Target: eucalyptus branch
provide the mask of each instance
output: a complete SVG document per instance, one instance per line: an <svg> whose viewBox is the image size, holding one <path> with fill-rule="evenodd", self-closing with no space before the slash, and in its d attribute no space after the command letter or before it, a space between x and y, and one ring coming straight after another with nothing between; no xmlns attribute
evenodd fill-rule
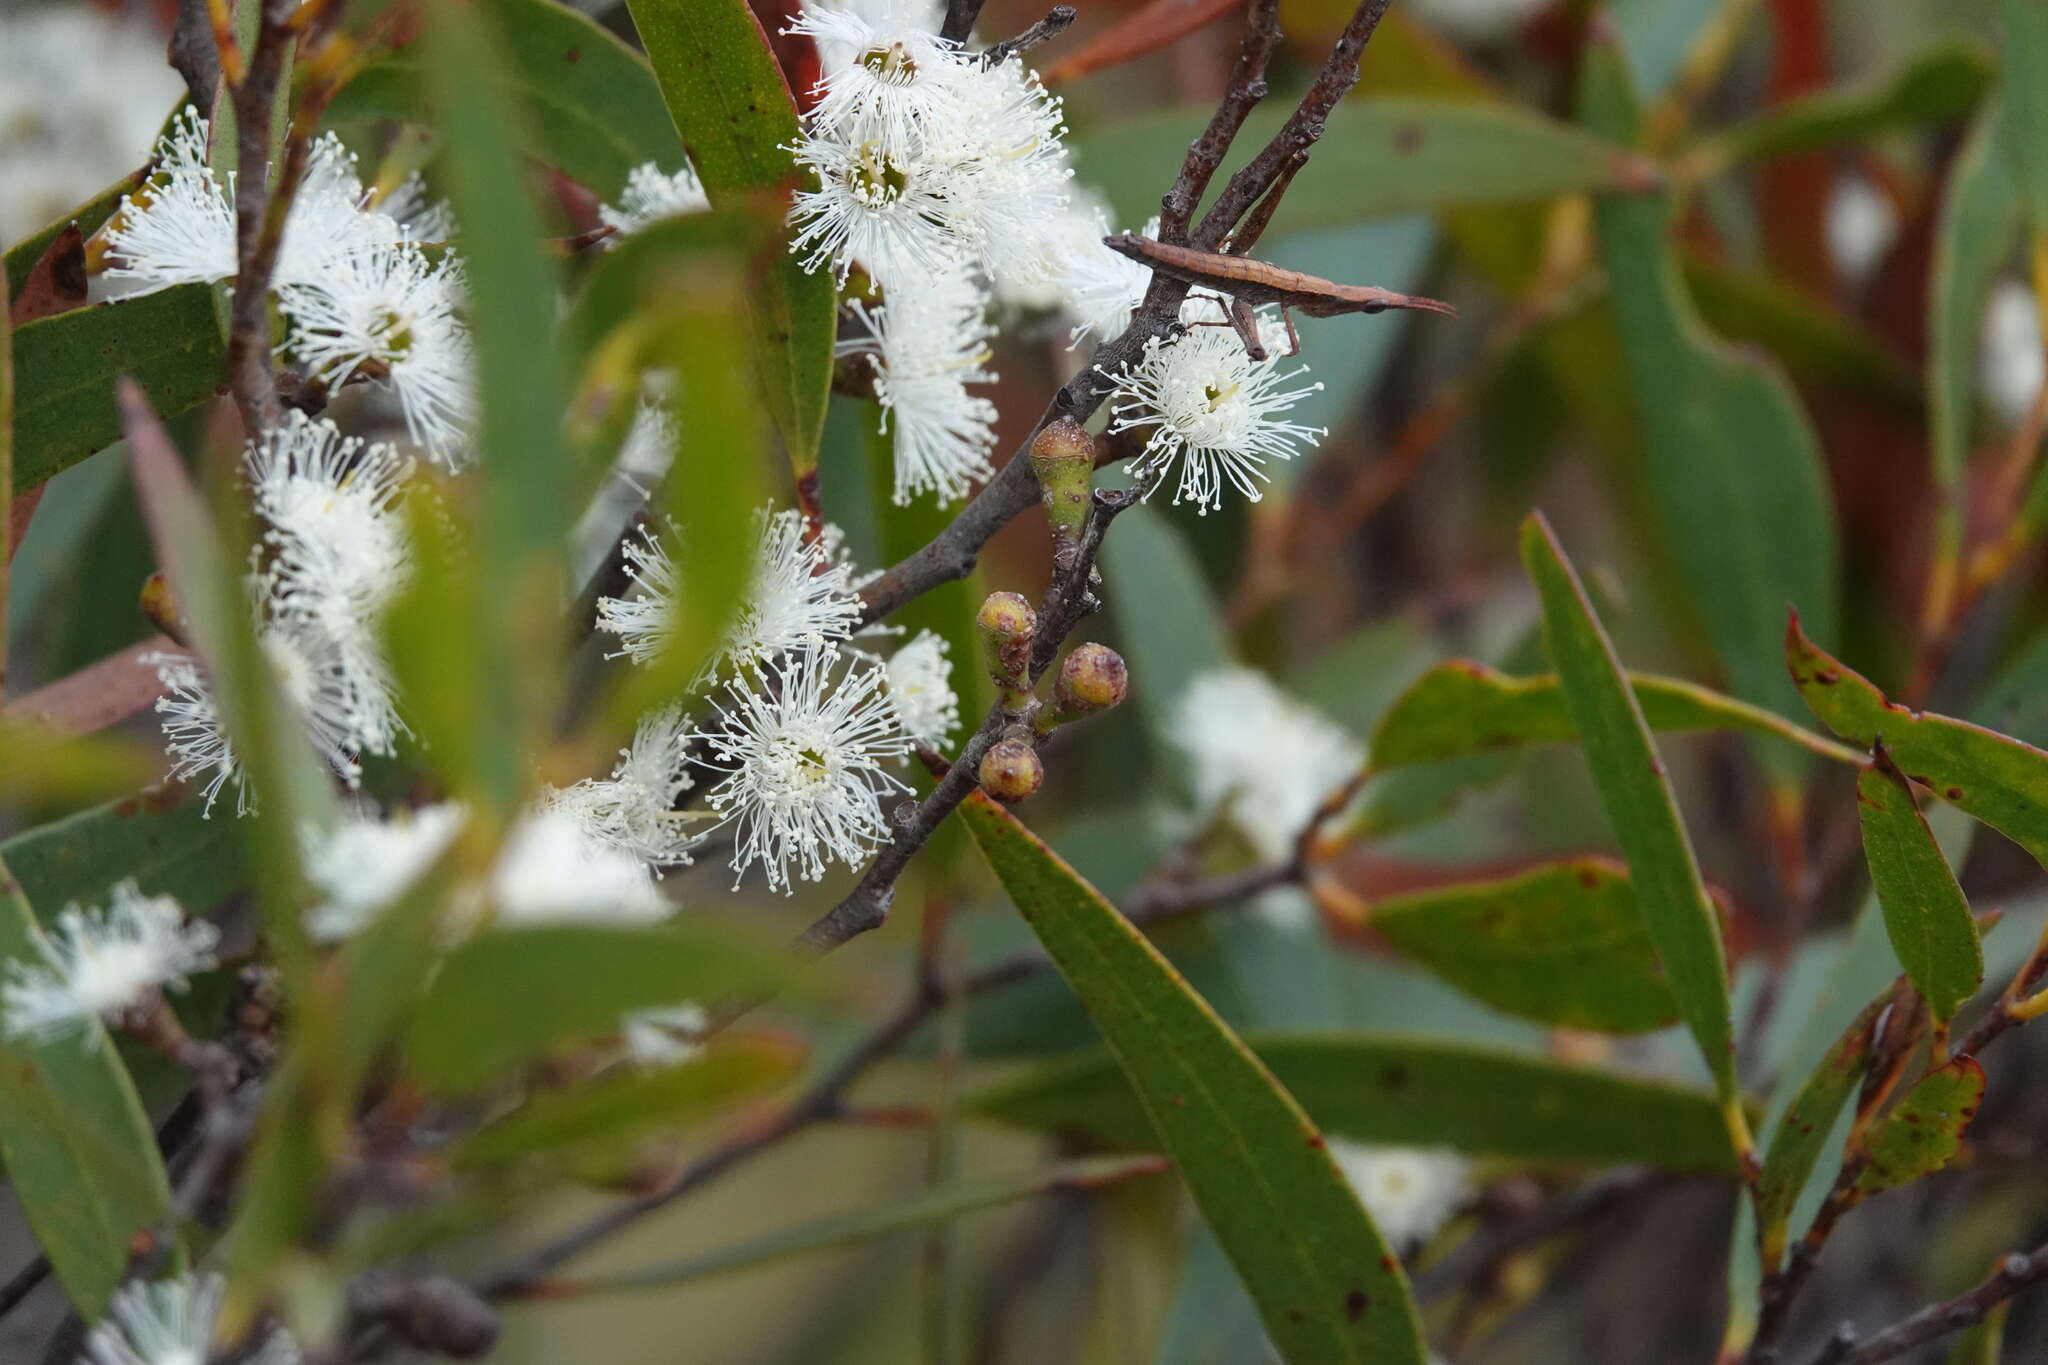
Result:
<svg viewBox="0 0 2048 1365"><path fill-rule="evenodd" d="M1981 1322L1995 1306L2048 1277L2048 1244L2027 1253L2011 1253L2001 1258L1996 1270L1975 1287L1951 1299L1927 1306L1876 1334L1844 1355L1832 1344L1813 1360L1813 1365L1836 1362L1840 1365L1873 1365L1896 1358L1915 1347Z"/></svg>
<svg viewBox="0 0 2048 1365"><path fill-rule="evenodd" d="M947 0L946 11L939 33L941 37L956 42L964 42L968 40L986 0Z"/></svg>
<svg viewBox="0 0 2048 1365"><path fill-rule="evenodd" d="M268 292L282 236L281 222L293 188L282 176L275 187L270 180L270 147L276 97L288 64L294 36L290 20L292 0L261 0L256 40L243 75L224 95L234 106L237 136L236 221L237 275L232 299L227 350L227 375L246 434L252 438L278 424L282 416L271 361ZM270 230L272 200L282 204L277 231Z"/></svg>
<svg viewBox="0 0 2048 1365"><path fill-rule="evenodd" d="M993 44L983 53L981 59L985 66L992 68L1000 65L1011 57L1058 37L1075 22L1078 12L1072 5L1060 4L1052 7L1044 17L1016 35Z"/></svg>
<svg viewBox="0 0 2048 1365"><path fill-rule="evenodd" d="M1281 34L1277 22L1278 0L1253 0L1229 86L1209 124L1189 149L1182 174L1162 199L1159 238L1168 244L1185 244L1192 213L1252 109L1269 92L1264 73Z"/></svg>
<svg viewBox="0 0 2048 1365"><path fill-rule="evenodd" d="M901 820L896 834L871 863L851 893L805 930L796 942L803 951L820 956L885 923L897 881L938 827L975 789L982 759L1016 717L998 700L931 792ZM1088 585L1095 573L1097 556L1111 520L1136 501L1131 493L1099 491L1073 563L1055 573L1038 610L1039 627L1033 645L1027 682L1036 685L1074 625L1098 605ZM1011 464L1024 466L1026 477L1035 489L1027 459L1018 458Z"/></svg>
<svg viewBox="0 0 2048 1365"><path fill-rule="evenodd" d="M211 106L220 85L221 65L206 0L179 0L167 52L169 64L186 82L188 95L195 108L204 109Z"/></svg>
<svg viewBox="0 0 2048 1365"><path fill-rule="evenodd" d="M794 1100L759 1123L746 1128L679 1171L663 1188L608 1209L480 1282L476 1290L489 1300L548 1297L548 1274L558 1266L697 1189L750 1158L815 1125L847 1115L847 1095L855 1081L910 1040L947 1003L996 991L1050 971L1052 960L1038 949L1025 949L966 974L948 985L941 976L918 971L904 1001ZM1299 868L1290 860L1210 879L1190 881L1174 877L1148 878L1126 898L1126 915L1135 926L1146 927L1207 910L1244 903L1259 892L1299 880ZM951 771L970 771L962 762Z"/></svg>

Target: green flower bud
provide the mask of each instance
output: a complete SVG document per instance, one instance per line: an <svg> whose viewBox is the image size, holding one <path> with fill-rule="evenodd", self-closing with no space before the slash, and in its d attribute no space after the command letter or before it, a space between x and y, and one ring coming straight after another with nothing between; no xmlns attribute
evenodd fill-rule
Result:
<svg viewBox="0 0 2048 1365"><path fill-rule="evenodd" d="M988 673L998 689L1003 706L1011 710L1021 709L1030 701L1029 659L1037 627L1036 613L1024 597L1014 592L996 592L987 597L976 616Z"/></svg>
<svg viewBox="0 0 2048 1365"><path fill-rule="evenodd" d="M1040 430L1031 445L1029 457L1040 486L1057 550L1077 545L1088 516L1094 463L1094 440L1070 417L1061 417Z"/></svg>
<svg viewBox="0 0 2048 1365"><path fill-rule="evenodd" d="M1060 667L1054 690L1055 707L1063 719L1075 719L1110 709L1122 703L1128 695L1129 679L1126 663L1115 650L1097 643L1084 643L1069 653Z"/></svg>
<svg viewBox="0 0 2048 1365"><path fill-rule="evenodd" d="M1000 740L984 755L979 770L980 786L994 799L1009 804L1020 802L1035 794L1043 783L1045 772L1043 763L1030 739L1013 737Z"/></svg>

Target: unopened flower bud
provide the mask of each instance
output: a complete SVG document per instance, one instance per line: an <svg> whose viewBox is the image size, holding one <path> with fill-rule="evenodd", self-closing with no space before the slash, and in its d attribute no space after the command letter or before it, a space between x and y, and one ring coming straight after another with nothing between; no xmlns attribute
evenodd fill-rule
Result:
<svg viewBox="0 0 2048 1365"><path fill-rule="evenodd" d="M1094 461L1093 439L1070 417L1061 417L1042 429L1032 441L1029 456L1034 474L1038 480L1054 538L1057 553L1078 543L1088 516Z"/></svg>
<svg viewBox="0 0 2048 1365"><path fill-rule="evenodd" d="M1115 650L1097 643L1084 643L1069 653L1060 668L1055 685L1054 696L1056 709L1064 718L1077 718L1109 709L1121 704L1128 694L1129 681L1126 663Z"/></svg>
<svg viewBox="0 0 2048 1365"><path fill-rule="evenodd" d="M1035 794L1042 784L1045 773L1043 762L1029 738L1011 737L998 741L983 757L979 770L980 786L994 799L1009 804L1020 802Z"/></svg>
<svg viewBox="0 0 2048 1365"><path fill-rule="evenodd" d="M1014 592L996 592L987 597L978 612L977 623L989 676L997 686L1002 705L1009 710L1020 709L1029 702L1029 659L1037 627L1036 613L1024 597Z"/></svg>
<svg viewBox="0 0 2048 1365"><path fill-rule="evenodd" d="M144 581L138 598L141 613L162 633L182 645L189 645L184 621L168 581L163 572L159 570L150 574Z"/></svg>

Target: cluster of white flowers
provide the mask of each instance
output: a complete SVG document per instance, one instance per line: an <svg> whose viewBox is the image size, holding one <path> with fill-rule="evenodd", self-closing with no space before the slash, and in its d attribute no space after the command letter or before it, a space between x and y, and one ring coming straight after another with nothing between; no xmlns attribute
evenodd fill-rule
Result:
<svg viewBox="0 0 2048 1365"><path fill-rule="evenodd" d="M1470 1162L1454 1151L1365 1145L1332 1138L1328 1149L1384 1237L1396 1250L1409 1250L1429 1240L1471 1195Z"/></svg>
<svg viewBox="0 0 2048 1365"><path fill-rule="evenodd" d="M389 755L403 730L378 632L381 614L410 573L411 558L398 503L413 463L390 446L343 437L331 422L290 412L284 424L248 447L242 468L256 509L266 525L245 584L263 654L321 756L347 782L357 781L363 754ZM228 781L237 784L238 809L246 813L253 800L204 672L189 655L152 655L166 693L158 700L175 777L202 781L208 810Z"/></svg>
<svg viewBox="0 0 2048 1365"><path fill-rule="evenodd" d="M200 1365L212 1358L215 1326L225 1289L223 1278L211 1272L159 1281L129 1283L115 1294L104 1317L86 1339L83 1365ZM254 1348L235 1357L246 1365L297 1365L302 1358L296 1342L284 1329L275 1329Z"/></svg>
<svg viewBox="0 0 2048 1365"><path fill-rule="evenodd" d="M145 897L132 879L115 885L105 910L68 905L58 914L53 929L32 939L39 961L10 960L0 987L0 1021L7 1036L49 1042L70 1034L95 1018L111 1023L161 989L182 990L189 974L213 966L217 931L205 921L187 923L178 902L166 896Z"/></svg>
<svg viewBox="0 0 2048 1365"><path fill-rule="evenodd" d="M310 376L333 387L356 379L386 384L400 406L410 437L435 458L456 467L467 459L475 377L470 337L460 315L464 298L462 262L438 244L450 230L445 208L428 208L415 180L379 201L359 180L354 157L332 133L313 141L304 177L285 225L272 283L286 330L279 354L304 366ZM186 110L157 145L155 170L146 186L127 197L102 231L110 289L131 295L186 283L224 281L236 273L236 212L233 180L222 181L208 164L209 126L195 111Z"/></svg>
<svg viewBox="0 0 2048 1365"><path fill-rule="evenodd" d="M618 205L605 204L599 210L600 221L616 233L611 242L641 231L658 222L701 212L709 208L709 200L697 175L687 164L672 172L665 172L655 163L649 162L636 167L631 173Z"/></svg>
<svg viewBox="0 0 2048 1365"><path fill-rule="evenodd" d="M720 826L733 827L735 881L758 863L770 888L789 891L794 879L819 880L832 861L855 865L890 834L881 801L909 788L883 765L904 759L916 742L939 742L959 724L944 642L926 631L881 663L853 645L862 607L840 531L829 524L814 535L800 512L762 510L757 517L748 583L723 640L692 686L712 714L697 731L680 706L649 716L610 780L582 783L553 795L555 805L576 810L600 838L658 865L687 861L689 850ZM645 663L666 649L686 585L661 530L651 528L626 546L635 581L628 596L599 600L596 625L620 640L620 654ZM711 817L698 829L672 807L689 784L684 753L695 743L705 765L723 775L704 795Z"/></svg>
<svg viewBox="0 0 2048 1365"><path fill-rule="evenodd" d="M123 175L134 171L183 88L164 60L164 40L147 22L89 5L0 6L0 186L0 242L10 243L52 222ZM90 54L91 77L79 75L79 54Z"/></svg>

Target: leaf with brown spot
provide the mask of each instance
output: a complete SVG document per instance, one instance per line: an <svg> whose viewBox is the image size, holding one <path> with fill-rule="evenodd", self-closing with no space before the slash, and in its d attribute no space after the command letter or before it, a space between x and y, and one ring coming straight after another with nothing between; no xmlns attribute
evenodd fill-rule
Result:
<svg viewBox="0 0 2048 1365"><path fill-rule="evenodd" d="M1893 999L1889 989L1856 1017L1804 1082L1773 1133L1756 1190L1756 1207L1766 1270L1775 1270L1782 1259L1790 1215L1831 1135L1836 1119L1862 1076L1871 1054L1877 1017Z"/></svg>
<svg viewBox="0 0 2048 1365"><path fill-rule="evenodd" d="M17 326L85 306L88 296L83 237L75 223L67 223L33 265L19 287L10 294L9 321L11 326Z"/></svg>
<svg viewBox="0 0 2048 1365"><path fill-rule="evenodd" d="M1967 902L1937 842L1917 806L1910 786L1880 742L1857 784L1857 805L1866 858L1895 953L1936 1018L1946 1022L1975 992L1985 973L1980 939Z"/></svg>
<svg viewBox="0 0 2048 1365"><path fill-rule="evenodd" d="M1975 1114L1986 1082L1981 1065L1971 1056L1958 1056L1923 1077L1870 1135L1865 1146L1870 1161L1857 1183L1858 1192L1867 1194L1893 1188L1943 1169L1961 1148L1964 1131Z"/></svg>
<svg viewBox="0 0 2048 1365"><path fill-rule="evenodd" d="M1876 686L1806 638L1796 611L1787 622L1785 657L1795 685L1816 716L1840 737L1867 749L1881 742L1896 766L1974 818L2002 832L2048 867L2048 752L1970 722L1938 714L1916 712L1890 701Z"/></svg>
<svg viewBox="0 0 2048 1365"><path fill-rule="evenodd" d="M1378 901L1366 913L1364 924L1406 958L1476 998L1506 1012L1552 1025L1615 1033L1637 1033L1664 1027L1677 1020L1678 1011L1631 887L1626 868L1607 858L1587 857L1541 866L1516 876L1444 886Z"/></svg>

